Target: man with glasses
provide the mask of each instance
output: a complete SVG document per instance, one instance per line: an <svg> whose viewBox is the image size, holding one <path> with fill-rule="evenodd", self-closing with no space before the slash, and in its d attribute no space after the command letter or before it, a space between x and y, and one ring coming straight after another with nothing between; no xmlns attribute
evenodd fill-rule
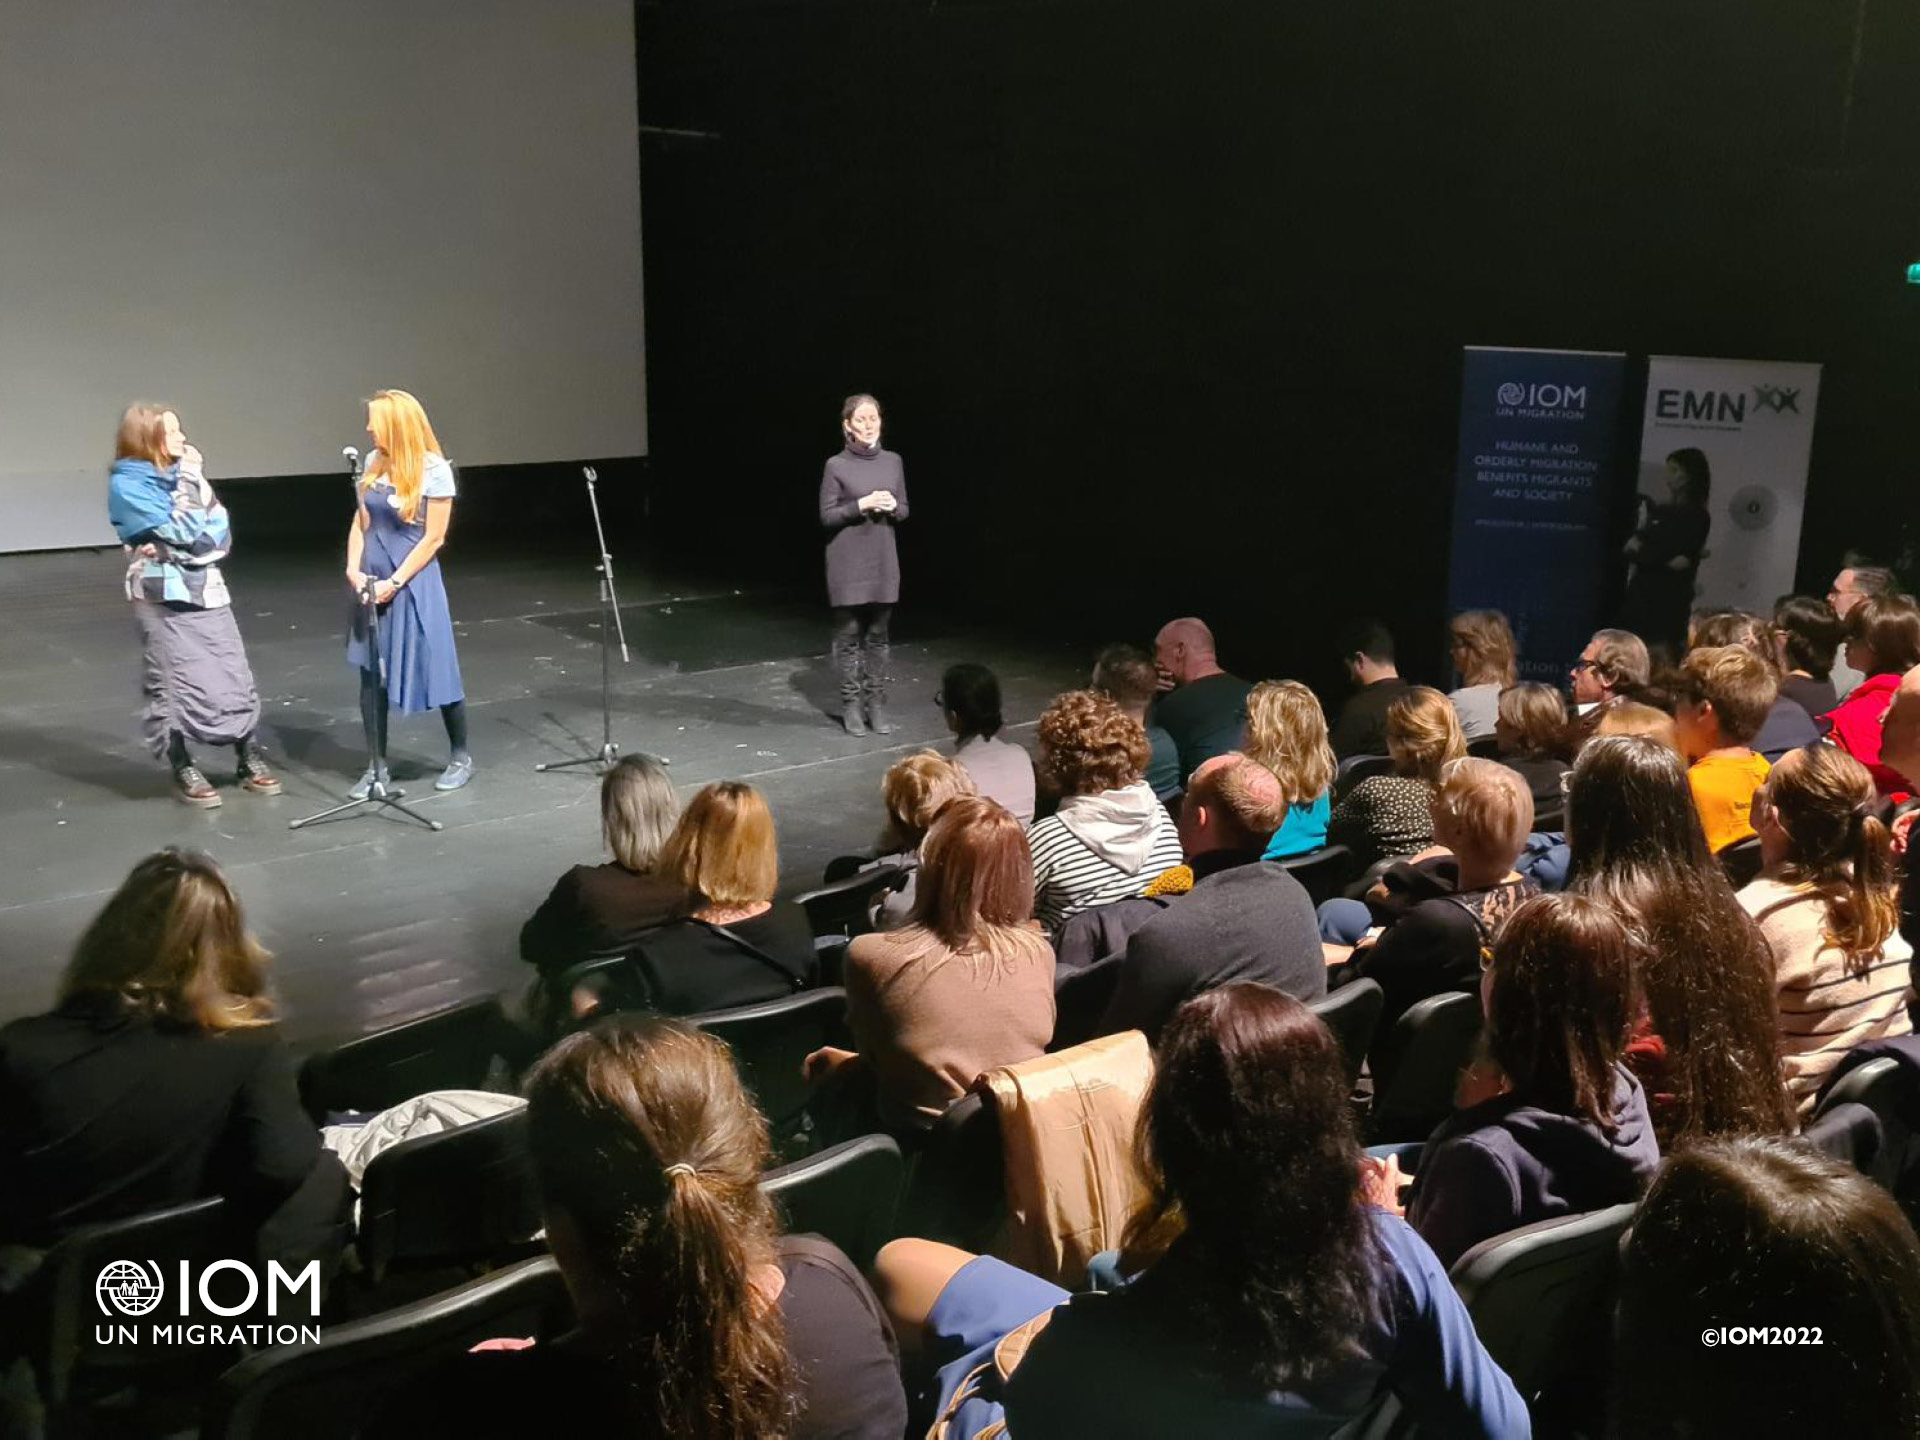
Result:
<svg viewBox="0 0 1920 1440"><path fill-rule="evenodd" d="M1603 628L1595 633L1570 671L1572 698L1589 734L1599 709L1627 697L1633 690L1646 686L1650 677L1650 659L1645 643L1630 631Z"/></svg>
<svg viewBox="0 0 1920 1440"><path fill-rule="evenodd" d="M1837 616L1844 621L1851 610L1866 598L1894 593L1898 590L1897 578L1888 569L1856 563L1842 569L1835 577L1827 597ZM1831 680L1837 697L1843 699L1866 678L1846 663L1844 644L1832 667Z"/></svg>

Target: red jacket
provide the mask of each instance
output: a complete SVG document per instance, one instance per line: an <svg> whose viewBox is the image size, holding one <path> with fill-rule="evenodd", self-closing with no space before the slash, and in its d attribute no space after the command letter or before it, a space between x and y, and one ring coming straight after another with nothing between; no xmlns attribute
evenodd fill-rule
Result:
<svg viewBox="0 0 1920 1440"><path fill-rule="evenodd" d="M1903 776L1880 763L1884 719L1902 677L1897 673L1875 674L1864 680L1834 709L1821 718L1830 724L1829 740L1869 767L1881 795L1903 794L1913 788Z"/></svg>

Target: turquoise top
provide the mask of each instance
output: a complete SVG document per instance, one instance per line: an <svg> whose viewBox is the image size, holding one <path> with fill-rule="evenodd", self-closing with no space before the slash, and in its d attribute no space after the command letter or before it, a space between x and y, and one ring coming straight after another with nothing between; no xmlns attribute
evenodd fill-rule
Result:
<svg viewBox="0 0 1920 1440"><path fill-rule="evenodd" d="M1279 830L1275 832L1262 858L1268 860L1284 859L1307 854L1326 846L1331 800L1326 792L1311 802L1291 805Z"/></svg>

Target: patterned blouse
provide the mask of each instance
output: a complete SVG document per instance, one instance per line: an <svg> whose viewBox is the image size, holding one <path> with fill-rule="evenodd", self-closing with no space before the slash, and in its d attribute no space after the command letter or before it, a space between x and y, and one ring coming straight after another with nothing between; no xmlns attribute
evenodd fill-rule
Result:
<svg viewBox="0 0 1920 1440"><path fill-rule="evenodd" d="M1327 843L1350 848L1363 868L1383 859L1412 854L1433 844L1431 813L1433 787L1426 781L1391 774L1364 778L1334 807L1328 822Z"/></svg>

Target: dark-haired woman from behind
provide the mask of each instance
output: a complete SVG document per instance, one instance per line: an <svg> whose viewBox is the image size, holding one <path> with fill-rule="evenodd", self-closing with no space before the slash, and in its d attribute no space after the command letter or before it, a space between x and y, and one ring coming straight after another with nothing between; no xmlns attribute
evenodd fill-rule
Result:
<svg viewBox="0 0 1920 1440"><path fill-rule="evenodd" d="M616 1016L560 1041L527 1077L530 1147L548 1238L574 1305L576 1328L548 1343L468 1354L416 1383L371 1432L379 1436L585 1434L693 1437L697 1440L832 1437L897 1440L906 1427L906 1406L887 1322L852 1262L818 1237L782 1237L759 1177L771 1161L767 1123L745 1094L727 1046L707 1035L661 1020Z"/></svg>
<svg viewBox="0 0 1920 1440"><path fill-rule="evenodd" d="M1865 764L1872 773L1879 793L1888 796L1907 792L1912 788L1903 775L1880 762L1884 717L1904 673L1920 663L1920 602L1907 595L1880 595L1863 598L1847 613L1845 658L1864 678L1825 718L1831 742Z"/></svg>
<svg viewBox="0 0 1920 1440"><path fill-rule="evenodd" d="M1830 676L1844 635L1844 625L1827 599L1796 595L1782 598L1774 607L1773 622L1779 663L1783 671L1779 692L1802 707L1814 719L1835 709L1839 698Z"/></svg>
<svg viewBox="0 0 1920 1440"><path fill-rule="evenodd" d="M1738 898L1759 924L1774 956L1778 1023L1788 1088L1803 1115L1810 1113L1820 1090L1845 1052L1861 1043L1910 1034L1912 948L1899 932L1899 887L1889 829L1878 817L1873 778L1861 763L1828 745L1791 752L1775 767L1755 799L1754 814L1764 862L1763 875L1741 891Z"/></svg>
<svg viewBox="0 0 1920 1440"><path fill-rule="evenodd" d="M87 928L61 981L54 1011L10 1023L0 1033L0 1241L44 1249L74 1228L222 1195L244 1228L258 1229L261 1257L299 1263L335 1254L347 1191L346 1175L299 1104L294 1058L275 1027L267 974L270 957L247 930L238 898L213 860L201 854L166 849L141 860Z"/></svg>
<svg viewBox="0 0 1920 1440"><path fill-rule="evenodd" d="M1909 1440L1920 1431L1920 1239L1892 1196L1856 1170L1794 1142L1751 1137L1701 1142L1669 1161L1642 1204L1624 1246L1614 1345L1609 1434L1624 1440L1674 1440L1701 1436L1824 1435L1875 1440ZM1798 1343L1790 1352L1761 1343L1704 1345L1702 1333L1730 1326L1790 1328Z"/></svg>
<svg viewBox="0 0 1920 1440"><path fill-rule="evenodd" d="M946 669L936 700L956 741L954 759L970 773L978 793L1001 804L1023 824L1031 824L1035 811L1036 787L1033 759L1024 748L997 738L1003 723L1000 685L994 673L982 664L960 663Z"/></svg>
<svg viewBox="0 0 1920 1440"><path fill-rule="evenodd" d="M1783 1080L1774 1022L1773 959L1763 936L1741 905L1707 846L1681 757L1660 742L1637 736L1599 736L1585 745L1570 776L1567 822L1572 851L1568 889L1600 901L1629 925L1645 1014L1637 1024L1626 1058L1646 1090L1663 1152L1704 1136L1738 1133L1791 1133L1797 1125Z"/></svg>
<svg viewBox="0 0 1920 1440"><path fill-rule="evenodd" d="M1485 1238L1532 1223L1636 1200L1657 1167L1659 1155L1642 1087L1619 1062L1633 1012L1632 947L1624 925L1592 899L1565 894L1539 897L1518 908L1503 927L1482 980L1486 1049L1493 1073L1484 1084L1495 1093L1458 1111L1434 1133L1422 1154L1410 1200L1408 1219L1447 1267Z"/></svg>
<svg viewBox="0 0 1920 1440"><path fill-rule="evenodd" d="M1711 474L1707 456L1699 448L1689 447L1670 453L1665 466L1670 497L1664 502L1642 496L1642 519L1623 551L1634 566L1622 602L1621 627L1638 635L1650 645L1665 645L1672 661L1683 651L1698 569L1704 557L1711 524L1709 505Z"/></svg>
<svg viewBox="0 0 1920 1440"><path fill-rule="evenodd" d="M918 1240L895 1241L876 1262L882 1293L903 1337L919 1338L940 1367L940 1400L956 1414L956 1433L971 1436L999 1417L1018 1438L1328 1434L1366 1409L1382 1388L1396 1393L1423 1428L1458 1436L1522 1437L1530 1433L1526 1411L1512 1384L1480 1345L1466 1311L1431 1251L1404 1222L1369 1203L1370 1170L1358 1146L1339 1047L1323 1023L1299 1002L1269 987L1238 982L1196 997L1179 1008L1161 1034L1155 1076L1140 1119L1139 1146L1152 1200L1128 1228L1128 1265L1146 1267L1115 1292L1074 1296L997 1260ZM1042 1326L1005 1386L996 1384L991 1363L1000 1339L1038 1320Z"/></svg>

